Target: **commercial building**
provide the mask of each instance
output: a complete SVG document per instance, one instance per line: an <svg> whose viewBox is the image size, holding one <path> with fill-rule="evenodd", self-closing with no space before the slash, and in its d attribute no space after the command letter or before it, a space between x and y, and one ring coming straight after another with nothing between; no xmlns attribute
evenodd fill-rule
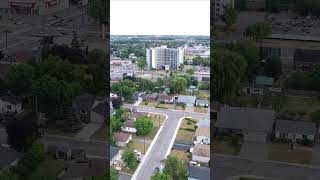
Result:
<svg viewBox="0 0 320 180"><path fill-rule="evenodd" d="M68 8L69 8L69 0L2 0L0 4L0 11L3 13L17 14L32 15L44 15L48 14Z"/></svg>
<svg viewBox="0 0 320 180"><path fill-rule="evenodd" d="M160 46L162 47L158 47L147 49L146 51L146 55L147 67L149 70L152 69L162 69L167 70L172 69L174 70L178 68L180 64L182 64L184 60L184 50L181 48L177 49L171 48L167 48L167 46Z"/></svg>

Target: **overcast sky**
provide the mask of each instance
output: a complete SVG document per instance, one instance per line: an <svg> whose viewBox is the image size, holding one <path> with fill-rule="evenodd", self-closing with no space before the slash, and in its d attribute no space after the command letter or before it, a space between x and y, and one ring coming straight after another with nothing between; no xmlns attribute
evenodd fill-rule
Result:
<svg viewBox="0 0 320 180"><path fill-rule="evenodd" d="M210 36L210 0L110 0L111 8L110 17L111 35L206 35Z"/></svg>

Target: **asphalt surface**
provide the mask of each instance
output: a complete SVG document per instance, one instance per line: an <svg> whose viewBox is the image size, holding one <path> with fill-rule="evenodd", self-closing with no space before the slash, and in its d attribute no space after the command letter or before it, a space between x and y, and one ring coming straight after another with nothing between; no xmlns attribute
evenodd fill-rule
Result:
<svg viewBox="0 0 320 180"><path fill-rule="evenodd" d="M252 161L244 159L222 156L214 155L214 160L213 169L214 172L213 176L214 180L228 180L230 177L244 175L249 175L262 176L267 178L271 178L277 180L320 180L320 169L313 169L309 167L305 166L301 166L270 162Z"/></svg>
<svg viewBox="0 0 320 180"><path fill-rule="evenodd" d="M149 112L166 114L169 117L163 126L163 129L156 141L154 145L150 151L149 155L146 158L141 167L140 171L135 172L137 180L149 180L153 173L156 167L161 167L161 160L165 159L168 149L172 150L171 149L172 144L170 144L171 140L176 137L174 137L175 131L180 119L184 117L192 117L198 119L209 118L209 114L207 115L196 113L177 111L166 110L149 107L131 106L125 106L130 107L137 109L139 111L145 111Z"/></svg>

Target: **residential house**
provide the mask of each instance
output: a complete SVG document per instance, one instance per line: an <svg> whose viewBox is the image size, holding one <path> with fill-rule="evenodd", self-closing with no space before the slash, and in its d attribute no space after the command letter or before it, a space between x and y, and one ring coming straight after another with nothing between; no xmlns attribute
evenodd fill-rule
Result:
<svg viewBox="0 0 320 180"><path fill-rule="evenodd" d="M116 145L120 147L123 147L127 145L125 144L128 144L132 139L132 135L125 133L121 132L117 132L113 134L113 138L116 142Z"/></svg>
<svg viewBox="0 0 320 180"><path fill-rule="evenodd" d="M208 100L198 99L197 99L195 104L196 106L207 107L209 106L209 101Z"/></svg>
<svg viewBox="0 0 320 180"><path fill-rule="evenodd" d="M307 72L313 70L320 62L319 60L320 56L320 50L316 49L296 49L294 53L294 58L293 56L294 62L294 66L296 70L304 71Z"/></svg>
<svg viewBox="0 0 320 180"><path fill-rule="evenodd" d="M194 137L194 144L210 144L210 127L198 127L196 130Z"/></svg>
<svg viewBox="0 0 320 180"><path fill-rule="evenodd" d="M171 96L169 96L164 94L160 94L158 98L159 102L164 103L165 103L168 104L166 103L172 104L174 102L174 98Z"/></svg>
<svg viewBox="0 0 320 180"><path fill-rule="evenodd" d="M107 108L105 104L104 103L100 103L94 107L91 111L91 122L99 123L103 123L106 119L107 115Z"/></svg>
<svg viewBox="0 0 320 180"><path fill-rule="evenodd" d="M194 106L195 104L196 98L197 97L193 96L179 95L177 101L177 103L181 103L186 105L187 106Z"/></svg>
<svg viewBox="0 0 320 180"><path fill-rule="evenodd" d="M85 123L93 122L98 123L103 123L104 121L104 117L108 116L107 115L105 102L104 100L98 100L94 95L88 94L82 94L74 99L73 102L73 107L75 110L75 115L76 115L78 119Z"/></svg>
<svg viewBox="0 0 320 180"><path fill-rule="evenodd" d="M17 164L19 160L22 155L22 154L10 148L6 147L4 147L0 146L0 171L16 165Z"/></svg>
<svg viewBox="0 0 320 180"><path fill-rule="evenodd" d="M117 170L121 170L121 149L118 147L111 146L110 149L110 157L111 161L110 162L110 166L112 166Z"/></svg>
<svg viewBox="0 0 320 180"><path fill-rule="evenodd" d="M312 122L300 121L280 120L276 120L275 131L275 138L278 139L282 139L289 140L293 142L298 142L306 139L313 142L316 139L318 132L317 128L315 123Z"/></svg>
<svg viewBox="0 0 320 180"><path fill-rule="evenodd" d="M209 127L210 129L210 120L208 119L201 119L197 122L196 126L199 128L200 127Z"/></svg>
<svg viewBox="0 0 320 180"><path fill-rule="evenodd" d="M84 180L88 178L95 177L101 177L105 175L107 167L109 162L105 159L91 158L90 159L82 160L77 160L72 162L67 166L65 170L58 178L58 179L65 180Z"/></svg>
<svg viewBox="0 0 320 180"><path fill-rule="evenodd" d="M234 133L242 136L244 141L261 142L266 142L267 138L271 136L272 129L274 122L275 115L274 111L270 110L252 108L242 107L230 107L224 108L217 114L217 120L214 126L214 132L216 135L222 133Z"/></svg>
<svg viewBox="0 0 320 180"><path fill-rule="evenodd" d="M195 144L195 145L192 151L191 150L192 154L192 161L199 162L197 163L209 164L210 158L210 145L200 144Z"/></svg>
<svg viewBox="0 0 320 180"><path fill-rule="evenodd" d="M135 121L131 120L128 120L124 122L122 127L121 128L122 131L125 132L132 133L136 133L137 130L136 129L134 125Z"/></svg>
<svg viewBox="0 0 320 180"><path fill-rule="evenodd" d="M188 180L209 180L210 178L210 169L209 167L201 166L190 165L188 168Z"/></svg>
<svg viewBox="0 0 320 180"><path fill-rule="evenodd" d="M188 152L190 150L191 146L195 145L193 143L193 142L182 140L175 140L173 145L172 149L180 151Z"/></svg>
<svg viewBox="0 0 320 180"><path fill-rule="evenodd" d="M0 97L0 114L5 113L21 113L23 111L22 106L22 101L18 97L10 95L4 95Z"/></svg>
<svg viewBox="0 0 320 180"><path fill-rule="evenodd" d="M157 93L151 93L153 94L149 94L145 95L145 100L151 101L155 101L153 102L157 101L159 94Z"/></svg>
<svg viewBox="0 0 320 180"><path fill-rule="evenodd" d="M265 76L256 76L255 83L255 87L272 87L274 80L274 78Z"/></svg>

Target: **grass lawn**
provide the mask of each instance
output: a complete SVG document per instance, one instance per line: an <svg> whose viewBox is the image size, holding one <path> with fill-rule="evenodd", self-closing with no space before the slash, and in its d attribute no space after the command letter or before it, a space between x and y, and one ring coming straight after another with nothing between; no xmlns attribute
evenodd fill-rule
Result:
<svg viewBox="0 0 320 180"><path fill-rule="evenodd" d="M204 99L209 100L210 98L210 96L209 91L199 91L196 96L198 99Z"/></svg>
<svg viewBox="0 0 320 180"><path fill-rule="evenodd" d="M182 121L182 122L180 126L180 128L176 137L177 140L179 140L192 141L193 139L193 138L195 131L195 127L196 123L199 120L193 119L192 120L192 121L189 121L185 119L183 120ZM185 130L185 128L192 129L194 129L194 131ZM193 121L197 121L195 122L191 122Z"/></svg>
<svg viewBox="0 0 320 180"><path fill-rule="evenodd" d="M239 155L240 149L241 148L239 144L239 146L235 146L230 143L232 142L226 141L214 140L213 143L213 148L214 146L213 151L214 153L230 155Z"/></svg>
<svg viewBox="0 0 320 180"><path fill-rule="evenodd" d="M257 96L242 96L238 97L236 105L242 107L257 107L257 105L258 101Z"/></svg>
<svg viewBox="0 0 320 180"><path fill-rule="evenodd" d="M104 123L91 137L91 139L103 141L107 141L107 136L109 132L109 130L108 130L106 125Z"/></svg>
<svg viewBox="0 0 320 180"><path fill-rule="evenodd" d="M45 160L39 166L35 172L30 176L34 177L30 179L43 178L50 180L55 180L58 175L62 172L65 166L65 165L64 161L54 159L53 157L47 156Z"/></svg>
<svg viewBox="0 0 320 180"><path fill-rule="evenodd" d="M158 108L169 109L174 109L174 104L170 104L159 103L155 106Z"/></svg>
<svg viewBox="0 0 320 180"><path fill-rule="evenodd" d="M146 143L145 144L145 152L144 151L144 143L142 142L134 141L134 138L133 141L132 140L129 144L129 148L130 147L141 152L143 154L145 154L146 151L148 150L150 144Z"/></svg>
<svg viewBox="0 0 320 180"><path fill-rule="evenodd" d="M312 98L308 97L298 96L293 97L289 96L291 97L287 97L287 101L286 105L282 110L284 113L290 115L288 116L293 116L293 118L310 121L311 120L310 114L315 111L320 110L320 102L317 98L313 97Z"/></svg>
<svg viewBox="0 0 320 180"><path fill-rule="evenodd" d="M146 140L153 140L153 139L155 136L158 130L157 126L156 128L155 126L154 128L150 133L146 135ZM143 136L133 135L133 139L135 137L141 138L145 138Z"/></svg>
<svg viewBox="0 0 320 180"><path fill-rule="evenodd" d="M157 104L157 102L149 101L144 101L146 100L143 101L138 105L142 106L155 107Z"/></svg>
<svg viewBox="0 0 320 180"><path fill-rule="evenodd" d="M66 132L64 131L64 127L61 125L49 125L48 128L49 126L48 130L48 134L54 135L65 136L70 137L74 137L77 133L78 132L72 133L74 132Z"/></svg>
<svg viewBox="0 0 320 180"><path fill-rule="evenodd" d="M176 105L175 108L177 110L185 110L185 107L180 105Z"/></svg>
<svg viewBox="0 0 320 180"><path fill-rule="evenodd" d="M196 107L194 107L194 112L203 113L207 113L208 112L208 108Z"/></svg>
<svg viewBox="0 0 320 180"><path fill-rule="evenodd" d="M159 123L160 121L160 125L164 125L163 124L165 120L165 116L160 114L154 114L150 113L149 116L152 118L154 127L160 128L159 127Z"/></svg>
<svg viewBox="0 0 320 180"><path fill-rule="evenodd" d="M191 162L190 161L189 156L188 158L188 153L186 152L176 150L172 150L170 153L170 155L171 155L178 158L179 159L187 163Z"/></svg>
<svg viewBox="0 0 320 180"><path fill-rule="evenodd" d="M286 162L291 163L310 164L312 156L312 151L307 150L295 149L292 150L290 149L288 144L271 144L269 147L269 151L268 156L269 160Z"/></svg>

